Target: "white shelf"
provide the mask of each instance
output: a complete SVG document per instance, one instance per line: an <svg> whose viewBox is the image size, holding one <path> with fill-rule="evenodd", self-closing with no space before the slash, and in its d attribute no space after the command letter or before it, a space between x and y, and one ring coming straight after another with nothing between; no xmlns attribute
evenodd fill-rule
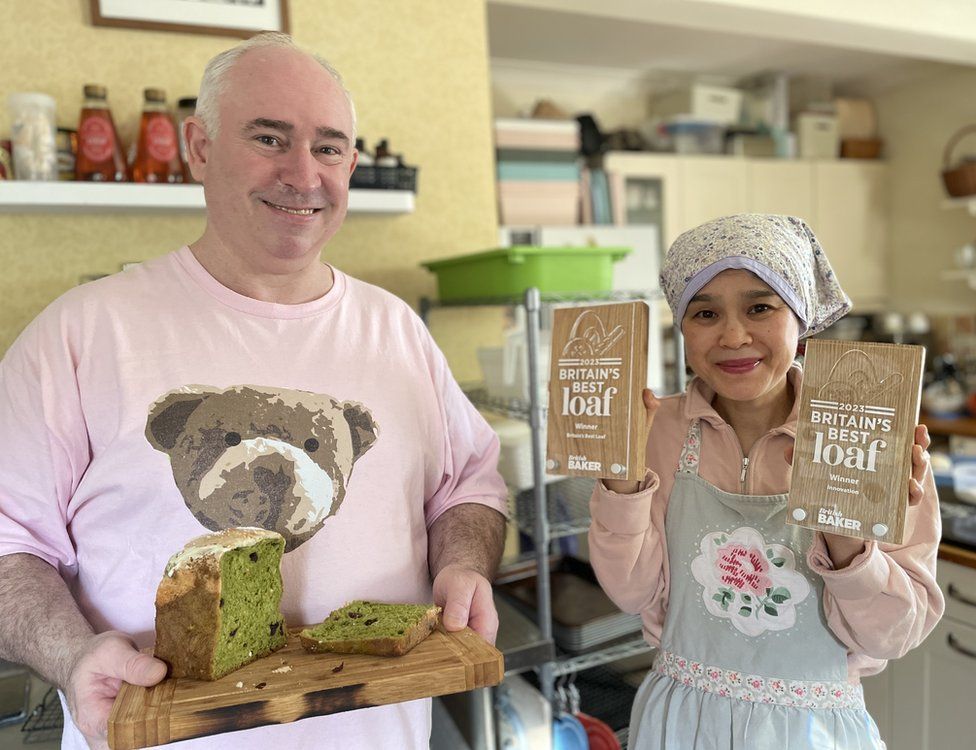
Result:
<svg viewBox="0 0 976 750"><path fill-rule="evenodd" d="M21 212L147 212L202 211L205 207L202 185L173 185L116 183L0 181L0 213ZM349 213L377 213L398 214L413 213L415 206L414 193L408 191L355 189L350 191Z"/></svg>
<svg viewBox="0 0 976 750"><path fill-rule="evenodd" d="M965 208L971 216L976 216L976 196L965 196L965 197L945 199L942 204L943 209L950 209Z"/></svg>

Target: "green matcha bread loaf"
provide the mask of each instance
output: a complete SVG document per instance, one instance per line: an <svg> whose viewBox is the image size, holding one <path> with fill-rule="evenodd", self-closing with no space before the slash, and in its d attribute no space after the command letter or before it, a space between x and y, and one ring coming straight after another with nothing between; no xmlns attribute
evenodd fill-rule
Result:
<svg viewBox="0 0 976 750"><path fill-rule="evenodd" d="M441 607L433 605L391 604L358 600L332 612L320 625L300 631L300 640L305 649L312 652L358 653L391 656L399 656L405 654L427 637L437 625Z"/></svg>
<svg viewBox="0 0 976 750"><path fill-rule="evenodd" d="M156 640L154 655L171 665L171 676L214 680L285 645L287 634L280 608L282 589L280 565L285 543L281 534L257 528L241 527L229 529L195 538L170 558L156 596Z"/></svg>

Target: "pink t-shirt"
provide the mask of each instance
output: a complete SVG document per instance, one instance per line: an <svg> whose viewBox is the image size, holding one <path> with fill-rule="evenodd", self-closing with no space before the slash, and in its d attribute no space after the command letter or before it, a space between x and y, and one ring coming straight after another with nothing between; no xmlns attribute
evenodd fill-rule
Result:
<svg viewBox="0 0 976 750"><path fill-rule="evenodd" d="M291 624L314 623L351 599L430 602L426 530L448 507L477 502L506 513L506 488L497 472L498 440L459 389L422 322L402 300L333 269L336 284L323 298L297 306L265 303L235 293L214 280L186 247L125 272L73 289L54 302L21 334L0 365L0 555L29 552L58 567L95 631L114 629L132 634L141 648L153 644L155 592L168 558L192 537L226 526L261 525L281 531L289 544L282 563L285 620ZM416 701L190 741L176 746L215 749L428 747L430 702ZM69 719L62 747L86 747Z"/></svg>

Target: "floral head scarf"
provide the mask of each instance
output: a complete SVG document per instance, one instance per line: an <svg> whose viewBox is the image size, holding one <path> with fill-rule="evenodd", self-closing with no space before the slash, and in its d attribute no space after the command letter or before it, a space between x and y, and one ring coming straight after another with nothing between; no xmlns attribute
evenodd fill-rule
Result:
<svg viewBox="0 0 976 750"><path fill-rule="evenodd" d="M691 298L717 274L728 269L744 269L752 272L770 286L789 306L801 322L801 338L820 332L850 311L852 303L840 286L817 238L804 220L790 216L755 214L742 214L715 219L680 235L672 245L664 261L660 278L661 285L673 313L676 325L680 324Z"/></svg>

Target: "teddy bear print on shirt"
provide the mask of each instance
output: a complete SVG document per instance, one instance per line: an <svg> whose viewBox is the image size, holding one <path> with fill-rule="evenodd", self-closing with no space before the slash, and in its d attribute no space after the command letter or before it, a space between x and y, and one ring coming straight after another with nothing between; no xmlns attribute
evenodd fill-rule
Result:
<svg viewBox="0 0 976 750"><path fill-rule="evenodd" d="M221 389L196 384L171 391L160 397L150 408L145 435L153 447L169 456L174 478L187 506L200 523L214 531L236 526L257 526L283 534L287 553L311 538L342 503L354 464L376 441L379 429L365 406L309 392L242 385Z"/></svg>

